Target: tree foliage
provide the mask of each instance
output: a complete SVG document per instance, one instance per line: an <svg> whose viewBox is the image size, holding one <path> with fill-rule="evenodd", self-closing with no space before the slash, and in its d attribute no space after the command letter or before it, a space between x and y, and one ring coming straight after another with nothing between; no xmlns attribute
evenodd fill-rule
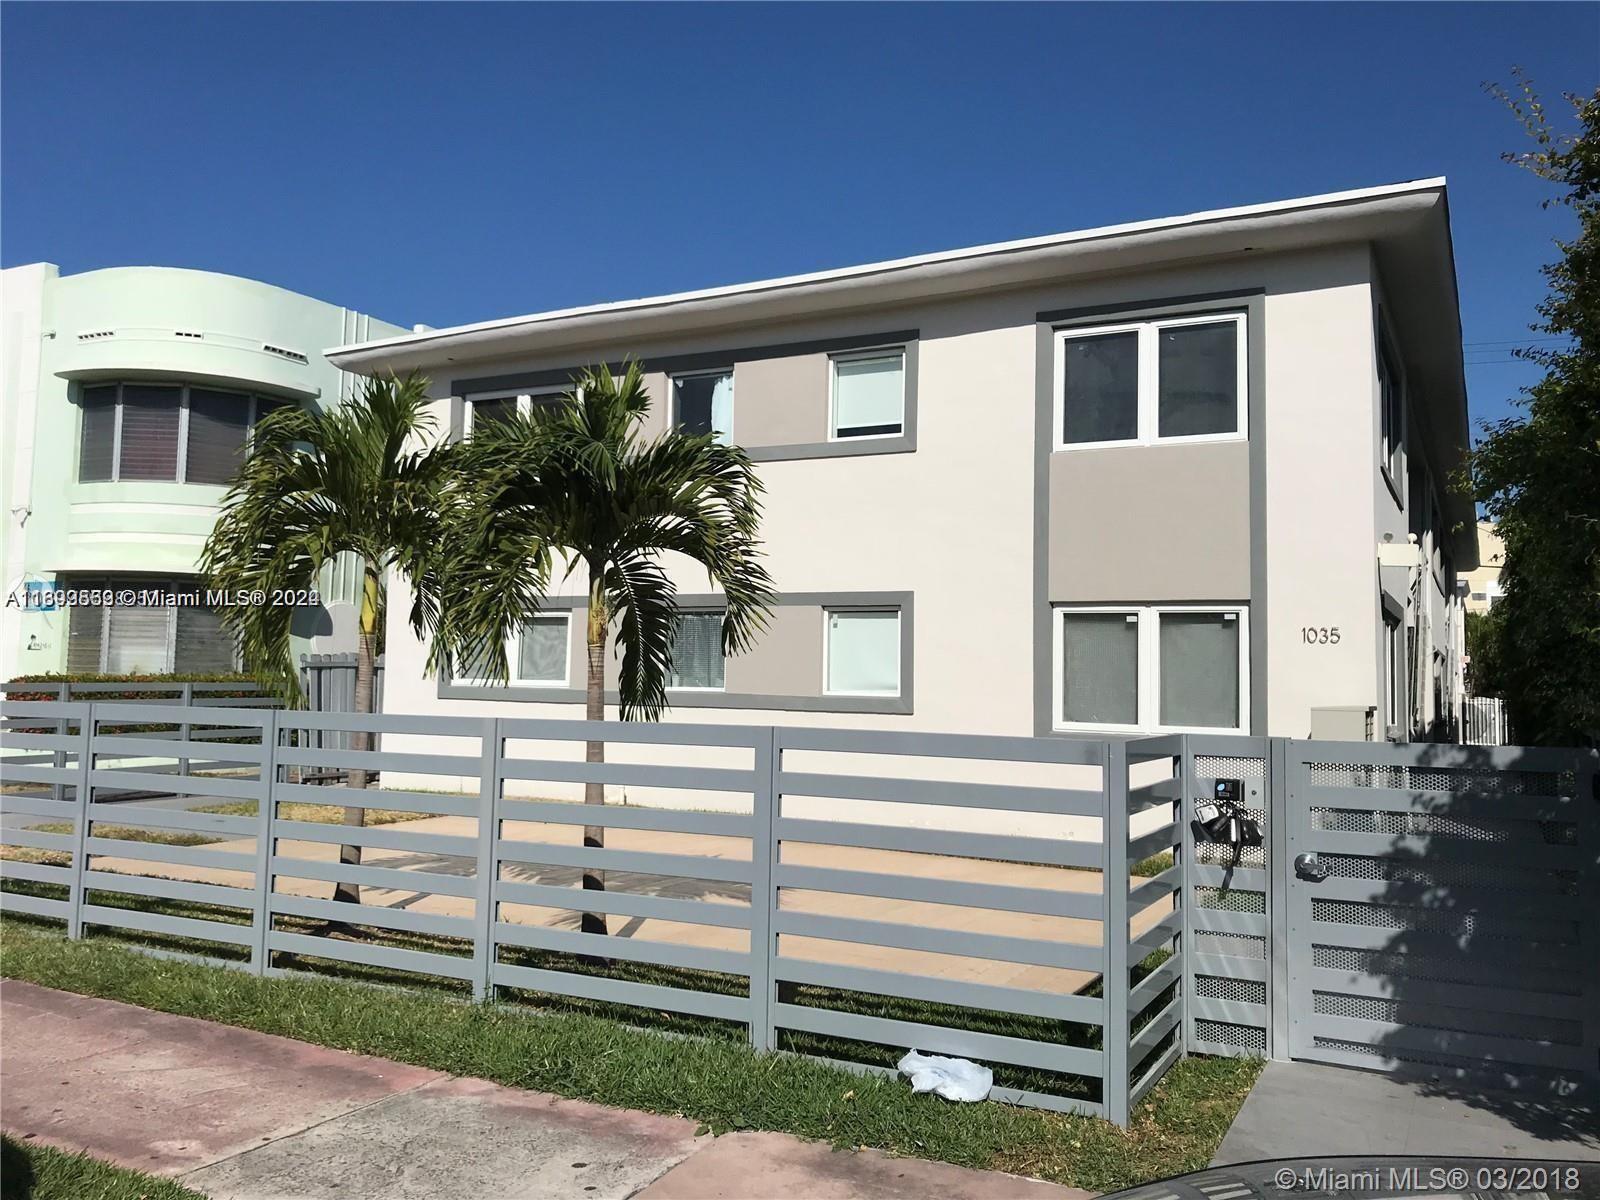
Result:
<svg viewBox="0 0 1600 1200"><path fill-rule="evenodd" d="M1498 606L1487 611L1465 613L1465 645L1468 661L1466 672L1468 693L1474 696L1497 697L1503 695L1503 632L1502 607Z"/></svg>
<svg viewBox="0 0 1600 1200"><path fill-rule="evenodd" d="M1578 122L1576 133L1559 132L1529 82L1519 74L1517 94L1491 88L1520 120L1535 143L1533 150L1504 156L1561 189L1544 204L1569 207L1577 219L1577 237L1556 243L1563 256L1543 269L1549 288L1534 329L1548 336L1549 344L1524 348L1517 354L1542 366L1544 376L1517 401L1524 413L1487 426L1469 464L1473 488L1505 543L1504 595L1493 610L1500 636L1499 683L1519 738L1540 744L1600 744L1600 96L1566 95Z"/></svg>
<svg viewBox="0 0 1600 1200"><path fill-rule="evenodd" d="M675 428L646 440L642 427L651 403L636 362L619 377L604 365L584 372L560 401L478 427L460 450L457 493L447 523L444 560L448 567L429 667L472 662L488 679L507 680L506 646L519 627L538 612L554 575L582 575L588 594L588 645L605 649L613 629L620 652L619 695L622 719L656 720L664 708L677 611L675 586L664 567L670 557L701 567L725 597L721 640L730 655L746 650L763 627L774 594L757 539L762 486L744 450Z"/></svg>
<svg viewBox="0 0 1600 1200"><path fill-rule="evenodd" d="M360 631L375 640L382 625L384 573L392 566L425 585L437 577L441 498L449 483L449 447L433 447L434 421L427 411L426 381L414 374L404 379L367 379L354 399L323 412L285 407L272 412L254 428L249 454L224 499L222 511L202 552L200 568L212 586L237 594L316 588L322 567L347 550L360 555L365 566ZM295 700L300 690L290 639L294 608L271 604L223 606L219 614L224 626L238 638L246 666L257 678ZM425 607L433 593L424 585L421 602Z"/></svg>

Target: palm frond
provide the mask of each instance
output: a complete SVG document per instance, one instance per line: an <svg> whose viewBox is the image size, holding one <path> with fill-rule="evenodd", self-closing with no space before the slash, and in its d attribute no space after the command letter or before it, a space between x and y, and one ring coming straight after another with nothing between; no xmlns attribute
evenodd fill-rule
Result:
<svg viewBox="0 0 1600 1200"><path fill-rule="evenodd" d="M442 496L451 477L451 448L433 444L434 421L428 410L427 381L414 373L404 378L368 379L353 400L323 413L281 408L265 417L252 433L251 451L223 501L222 511L202 551L200 569L212 586L235 594L315 587L322 567L340 553L354 551L378 577L396 565L414 582L424 609L437 610ZM223 624L238 640L248 670L293 701L299 698L299 676L291 657L292 608L267 605L230 605L219 612Z"/></svg>
<svg viewBox="0 0 1600 1200"><path fill-rule="evenodd" d="M580 563L615 632L623 655L619 681L624 719L657 718L665 704L677 595L662 564L669 555L682 555L702 566L727 598L722 640L728 653L746 651L764 627L775 594L759 546L762 485L747 454L710 437L675 429L645 441L641 431L651 403L640 364L630 360L619 375L603 364L581 372L563 400L485 427L464 446L455 464L458 491L448 511L443 542L451 576L430 663L438 667L466 655L496 664L505 679L505 641L537 611L557 558L570 575Z"/></svg>

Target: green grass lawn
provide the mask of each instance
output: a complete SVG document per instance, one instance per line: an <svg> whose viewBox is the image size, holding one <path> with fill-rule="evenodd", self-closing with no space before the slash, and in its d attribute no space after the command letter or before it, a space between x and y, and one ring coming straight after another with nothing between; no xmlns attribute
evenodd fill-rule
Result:
<svg viewBox="0 0 1600 1200"><path fill-rule="evenodd" d="M1102 1046L1099 1025L804 984L781 983L779 996L785 1003L1092 1049ZM746 976L624 959L604 961L583 955L506 945L500 948L500 961L514 965L729 996L748 995ZM504 986L499 995L507 1002L539 1009L604 1017L651 1030L744 1042L748 1035L744 1022ZM337 941L325 957L276 952L273 965L347 981L378 983L468 997L471 987L464 980L363 965L338 959ZM88 902L107 909L123 909L232 925L249 925L253 918L245 891L238 907L91 890ZM243 963L251 957L247 946L104 924L87 924L84 938ZM893 1069L906 1047L787 1029L779 1031L779 1049L831 1059ZM1100 1097L1100 1079L999 1062L991 1064L996 1085L1093 1102ZM454 957L470 957L474 949L468 939L385 929L355 923L345 932L366 944ZM67 891L61 886L3 879L0 890L64 899ZM287 932L326 935L325 921L279 915L275 927ZM1135 985L1169 956L1162 949L1132 967L1131 982ZM1149 1004L1133 1026L1136 1033L1174 994L1169 988ZM1097 981L1084 990L1084 995L1099 996Z"/></svg>
<svg viewBox="0 0 1600 1200"><path fill-rule="evenodd" d="M904 1080L856 1073L793 1055L759 1054L732 1038L673 1038L580 1010L466 1003L450 996L418 991L368 989L346 981L319 978L265 979L236 971L157 959L97 938L74 942L35 921L0 917L0 975L498 1082L621 1107L689 1116L716 1132L744 1129L778 1130L847 1147L867 1146L979 1168L999 1168L1103 1192L1205 1166L1261 1068L1258 1060L1193 1058L1181 1061L1140 1105L1127 1131L1100 1120L990 1103L963 1106L912 1094Z"/></svg>
<svg viewBox="0 0 1600 1200"><path fill-rule="evenodd" d="M202 1194L174 1182L115 1166L82 1154L69 1153L5 1135L0 1142L0 1200L206 1200Z"/></svg>

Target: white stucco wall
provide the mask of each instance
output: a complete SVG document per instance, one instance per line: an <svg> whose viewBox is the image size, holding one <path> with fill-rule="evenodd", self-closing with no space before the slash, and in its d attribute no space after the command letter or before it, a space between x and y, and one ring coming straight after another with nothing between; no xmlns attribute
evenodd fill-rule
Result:
<svg viewBox="0 0 1600 1200"><path fill-rule="evenodd" d="M1268 735L1306 738L1313 706L1369 706L1377 701L1373 664L1378 645L1377 578L1372 481L1375 465L1372 435L1375 407L1369 259L1364 246L1325 252L1307 287L1270 291L1267 300L1267 474ZM1307 629L1338 629L1338 643L1307 640Z"/></svg>

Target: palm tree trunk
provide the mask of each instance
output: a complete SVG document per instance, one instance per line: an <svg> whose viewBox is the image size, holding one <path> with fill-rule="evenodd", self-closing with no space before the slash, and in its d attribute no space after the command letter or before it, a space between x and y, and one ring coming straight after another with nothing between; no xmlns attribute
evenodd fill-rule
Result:
<svg viewBox="0 0 1600 1200"><path fill-rule="evenodd" d="M592 593L588 624L586 693L586 720L601 722L604 718L604 656L607 632L607 620L603 605ZM581 932L605 935L608 931L604 914L584 912L581 916ZM600 825L585 825L583 829L583 845L587 848L603 849L605 829ZM605 877L602 869L584 869L581 883L584 890L605 891ZM585 805L605 805L604 783L589 780L585 785ZM603 763L605 758L605 744L603 740L589 740L586 744L586 763L595 764Z"/></svg>
<svg viewBox="0 0 1600 1200"><path fill-rule="evenodd" d="M377 601L378 579L369 571L365 578L358 644L353 706L357 714L370 714L374 711ZM334 900L351 903L360 903L359 884L341 882L336 884ZM369 772L360 766L347 771L347 787L363 791L368 786ZM359 828L364 826L366 809L346 806L343 817L343 825ZM344 844L340 849L340 863L357 866L361 865L361 846ZM371 748L371 733L356 730L351 735L352 750L363 752Z"/></svg>

